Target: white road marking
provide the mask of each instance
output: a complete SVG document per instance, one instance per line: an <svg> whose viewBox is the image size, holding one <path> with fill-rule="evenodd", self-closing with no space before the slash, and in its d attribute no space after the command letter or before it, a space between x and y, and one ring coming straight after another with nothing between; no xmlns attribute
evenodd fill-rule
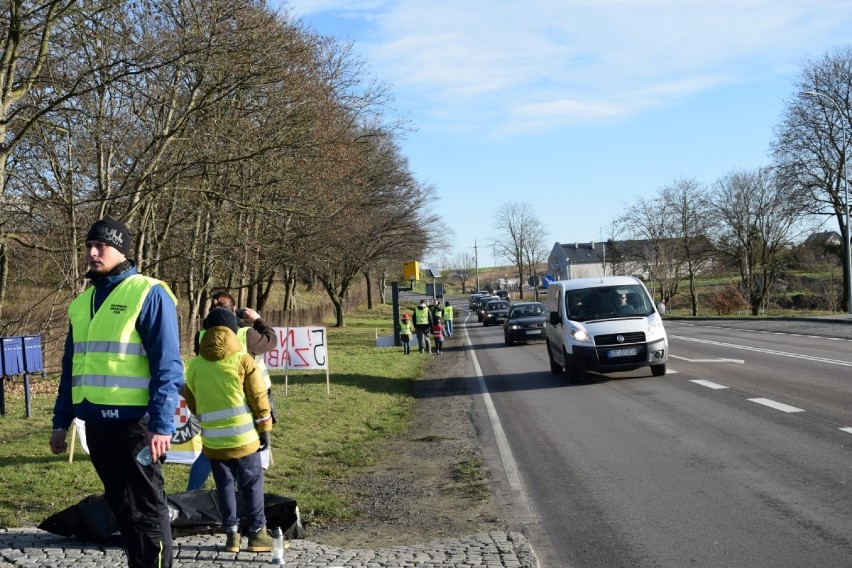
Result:
<svg viewBox="0 0 852 568"><path fill-rule="evenodd" d="M491 423L498 449L508 481L510 489L517 497L518 503L523 510L520 516L530 519L535 519L532 506L521 479L518 467L509 446L508 441L484 379L483 374L468 334L465 327L464 343L467 352L471 357L474 366L484 403Z"/></svg>
<svg viewBox="0 0 852 568"><path fill-rule="evenodd" d="M682 360L693 363L731 363L744 364L744 359L729 359L725 358L707 359L692 359L680 356L670 354L669 357Z"/></svg>
<svg viewBox="0 0 852 568"><path fill-rule="evenodd" d="M790 413L800 412L804 412L804 410L769 399L763 398L751 398L753 399L748 399L749 401L764 405L779 410Z"/></svg>
<svg viewBox="0 0 852 568"><path fill-rule="evenodd" d="M843 427L845 428L840 428L840 430L848 433L852 434L852 427Z"/></svg>
<svg viewBox="0 0 852 568"><path fill-rule="evenodd" d="M690 341L731 348L757 352L787 357L825 363L842 366L852 367L852 361L847 361L818 357L768 349L741 345L681 336L669 336L686 341Z"/></svg>
<svg viewBox="0 0 852 568"><path fill-rule="evenodd" d="M729 387L720 384L705 380L692 380L691 382L713 389L728 389Z"/></svg>

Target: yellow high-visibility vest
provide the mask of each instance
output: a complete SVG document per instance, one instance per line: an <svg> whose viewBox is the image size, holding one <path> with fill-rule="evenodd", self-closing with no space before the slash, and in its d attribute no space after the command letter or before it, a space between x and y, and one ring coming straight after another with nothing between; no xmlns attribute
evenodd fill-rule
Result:
<svg viewBox="0 0 852 568"><path fill-rule="evenodd" d="M262 355L253 356L263 379L265 387L268 390L272 388L271 377ZM237 332L236 336L244 352L248 353L247 344L247 333L250 328L248 327L240 327ZM203 329L199 331L199 344L206 330Z"/></svg>
<svg viewBox="0 0 852 568"><path fill-rule="evenodd" d="M90 287L69 305L68 314L72 328L73 353L72 360L72 400L75 405L86 399L95 404L106 404L116 406L147 406L149 398L150 368L148 358L135 325L147 295L155 285L161 285L177 304L176 300L166 284L158 280L137 274L128 277L116 286L93 316L94 287Z"/></svg>
<svg viewBox="0 0 852 568"><path fill-rule="evenodd" d="M196 404L196 413L200 424L203 445L211 449L227 449L240 447L259 440L252 413L247 404L239 374L240 361L245 353L240 351L218 361L210 361L201 356L197 356L189 360L186 365L186 385L194 393Z"/></svg>
<svg viewBox="0 0 852 568"><path fill-rule="evenodd" d="M429 325L429 309L426 305L422 307L418 306L414 308L414 321L415 325Z"/></svg>

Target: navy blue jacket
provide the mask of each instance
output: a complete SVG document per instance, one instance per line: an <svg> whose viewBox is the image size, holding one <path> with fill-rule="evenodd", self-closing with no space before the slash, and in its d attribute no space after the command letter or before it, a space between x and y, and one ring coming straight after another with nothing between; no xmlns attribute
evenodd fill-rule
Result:
<svg viewBox="0 0 852 568"><path fill-rule="evenodd" d="M53 428L68 428L75 417L90 423L137 421L149 413L148 429L151 433L169 435L174 432L174 416L178 401L178 394L184 382L184 371L181 357L176 305L167 291L158 284L151 289L144 302L135 326L140 336L149 361L151 376L149 391L150 399L147 407L96 405L87 400L73 405L71 393L73 342L70 324L62 361L62 371L58 393L54 408ZM98 310L112 290L124 279L138 273L135 264L130 260L130 268L119 274L95 278L90 280L94 288L94 310Z"/></svg>

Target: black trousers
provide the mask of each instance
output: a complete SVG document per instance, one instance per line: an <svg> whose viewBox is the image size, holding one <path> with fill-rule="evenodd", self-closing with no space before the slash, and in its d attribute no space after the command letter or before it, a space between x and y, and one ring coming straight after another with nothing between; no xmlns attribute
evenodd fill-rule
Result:
<svg viewBox="0 0 852 568"><path fill-rule="evenodd" d="M86 434L91 460L104 486L105 497L117 521L123 540L130 568L172 568L172 544L170 520L166 500L161 463L156 461L148 466L142 466L136 459L136 455L144 446L147 418L139 422L97 423L87 423Z"/></svg>

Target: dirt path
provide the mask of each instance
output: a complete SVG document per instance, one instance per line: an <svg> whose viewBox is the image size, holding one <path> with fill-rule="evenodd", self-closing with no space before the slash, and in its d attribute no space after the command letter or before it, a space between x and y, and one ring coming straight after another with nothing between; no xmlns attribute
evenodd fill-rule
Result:
<svg viewBox="0 0 852 568"><path fill-rule="evenodd" d="M467 365L460 334L446 343L442 356L414 353L410 356L431 357L425 376L415 383L414 420L405 436L387 442L381 463L347 481L347 488L361 496L357 508L363 513L356 522L343 526L331 526L307 531L306 538L319 543L342 547L371 548L414 544L509 528L488 488L487 477L479 452L476 432L471 419L470 379L461 379L466 375Z"/></svg>

